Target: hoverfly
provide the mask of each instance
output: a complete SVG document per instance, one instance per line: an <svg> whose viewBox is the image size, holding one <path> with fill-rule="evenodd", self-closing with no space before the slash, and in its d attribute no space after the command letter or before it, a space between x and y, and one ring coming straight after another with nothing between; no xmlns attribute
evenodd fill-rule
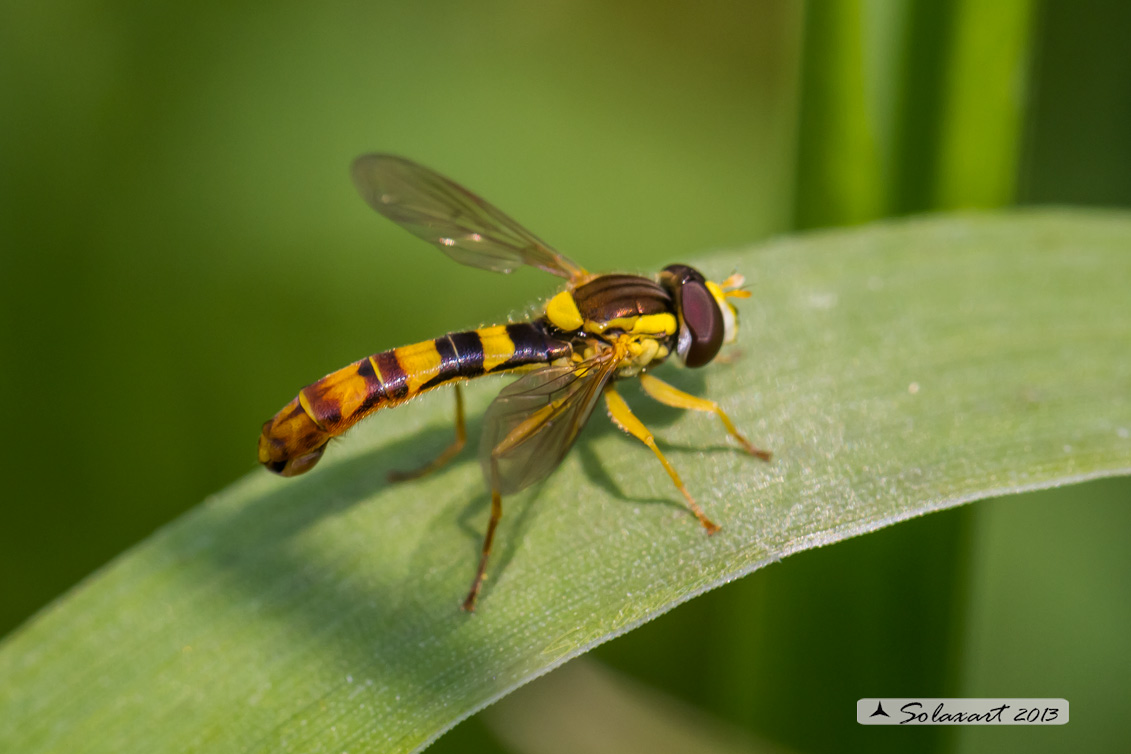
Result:
<svg viewBox="0 0 1131 754"><path fill-rule="evenodd" d="M305 473L319 461L329 441L377 410L395 406L439 385L455 383L456 425L454 442L430 463L414 471L389 474L395 480L413 479L435 470L456 456L467 441L460 383L483 375L522 372L522 376L499 393L485 414L479 459L491 496L491 512L478 567L462 608L473 611L502 512L501 499L543 480L560 464L603 395L612 422L644 443L654 453L702 526L711 534L719 529L696 503L646 427L635 416L615 388L616 379L638 377L645 392L665 405L715 414L745 451L766 461L771 455L747 442L716 402L691 396L654 377L649 371L674 353L688 368L705 366L736 335L737 315L728 298L748 298L737 273L718 285L687 265L669 265L655 279L629 274L593 274L567 259L486 201L452 181L414 162L390 155L370 154L353 161L352 176L357 189L372 208L464 265L506 273L527 264L567 280L566 288L548 300L541 317L461 332L367 356L303 388L293 400L263 425L258 447L259 462L284 477Z"/></svg>

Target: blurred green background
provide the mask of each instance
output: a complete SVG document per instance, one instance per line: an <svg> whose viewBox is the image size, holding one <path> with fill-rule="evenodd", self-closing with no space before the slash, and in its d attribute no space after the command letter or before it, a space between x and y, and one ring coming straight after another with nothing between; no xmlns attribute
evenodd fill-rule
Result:
<svg viewBox="0 0 1131 754"><path fill-rule="evenodd" d="M527 270L506 278L461 268L368 210L350 186L346 169L354 155L376 150L405 154L465 183L584 265L597 269L652 270L687 256L792 231L930 210L1052 203L1131 207L1131 59L1125 48L1131 5L1114 2L739 2L658 4L642 2L200 3L192 5L61 0L0 5L0 307L0 380L7 420L0 513L0 636L103 563L253 467L258 425L309 381L366 353L507 317L554 289L554 280ZM738 732L748 746L768 750L1119 751L1131 735L1119 703L1131 696L1131 556L1126 545L1131 484L1115 480L992 501L934 515L824 550L802 554L697 600L593 653L598 661L663 699L698 710L701 725ZM854 699L873 695L1057 696L1073 702L1073 723L1056 729L886 731L854 725ZM531 701L555 674L440 739L434 751L549 751L515 733L521 715L546 722L573 709L566 689L541 708Z"/></svg>

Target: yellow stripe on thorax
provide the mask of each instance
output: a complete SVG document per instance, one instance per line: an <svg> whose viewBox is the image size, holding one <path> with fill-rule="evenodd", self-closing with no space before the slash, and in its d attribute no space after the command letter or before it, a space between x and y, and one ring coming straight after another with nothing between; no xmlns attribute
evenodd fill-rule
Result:
<svg viewBox="0 0 1131 754"><path fill-rule="evenodd" d="M419 391L420 387L435 377L439 373L442 363L441 357L436 348L434 341L430 340L394 349L394 354L398 363L406 374L406 378L409 394L414 394Z"/></svg>
<svg viewBox="0 0 1131 754"><path fill-rule="evenodd" d="M675 317L670 313L662 312L649 315L622 317L605 322L587 321L583 324L587 331L599 334L609 329L619 329L632 334L669 335L676 333L677 325Z"/></svg>
<svg viewBox="0 0 1131 754"><path fill-rule="evenodd" d="M566 332L571 332L581 328L584 321L580 313L576 303L570 291L566 290L559 293L549 300L546 307L546 315L550 322L560 329Z"/></svg>
<svg viewBox="0 0 1131 754"><path fill-rule="evenodd" d="M515 344L507 333L505 326L500 325L479 329L475 331L479 337L483 348L483 372L489 372L507 361L515 354Z"/></svg>

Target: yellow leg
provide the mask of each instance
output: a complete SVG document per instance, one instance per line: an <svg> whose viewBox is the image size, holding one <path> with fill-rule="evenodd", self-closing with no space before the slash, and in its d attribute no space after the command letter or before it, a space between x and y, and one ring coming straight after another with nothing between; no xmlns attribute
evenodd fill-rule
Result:
<svg viewBox="0 0 1131 754"><path fill-rule="evenodd" d="M684 485L680 477L656 445L653 435L631 411L627 404L615 389L611 382L605 389L604 395L609 414L615 424L641 441L654 452L675 485L683 495L690 509L709 534L715 533L720 527L708 519L706 515L694 500Z"/></svg>
<svg viewBox="0 0 1131 754"><path fill-rule="evenodd" d="M466 429L461 385L455 384L456 413L456 436L454 441L432 461L416 469L405 471L394 470L389 472L387 477L390 482L397 482L420 478L441 468L452 460L464 447L466 443Z"/></svg>
<svg viewBox="0 0 1131 754"><path fill-rule="evenodd" d="M702 411L716 414L721 420L729 434L740 443L745 451L765 461L770 461L771 453L754 446L738 431L732 422L715 401L700 398L687 394L644 372L639 378L641 385L646 392L657 401L669 406L682 409Z"/></svg>

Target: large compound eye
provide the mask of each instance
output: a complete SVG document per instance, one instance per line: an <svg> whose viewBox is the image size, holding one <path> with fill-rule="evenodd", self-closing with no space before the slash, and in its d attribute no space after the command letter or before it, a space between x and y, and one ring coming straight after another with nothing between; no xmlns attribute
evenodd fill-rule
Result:
<svg viewBox="0 0 1131 754"><path fill-rule="evenodd" d="M724 341L725 327L723 315L715 299L703 281L696 280L688 280L678 287L677 301L683 321L679 337L678 352L687 367L700 367L711 361L719 351Z"/></svg>
<svg viewBox="0 0 1131 754"><path fill-rule="evenodd" d="M709 363L717 354L726 339L727 332L726 321L719 303L702 274L687 265L678 264L665 267L660 276L661 283L671 293L680 322L676 352L687 367L699 367Z"/></svg>

